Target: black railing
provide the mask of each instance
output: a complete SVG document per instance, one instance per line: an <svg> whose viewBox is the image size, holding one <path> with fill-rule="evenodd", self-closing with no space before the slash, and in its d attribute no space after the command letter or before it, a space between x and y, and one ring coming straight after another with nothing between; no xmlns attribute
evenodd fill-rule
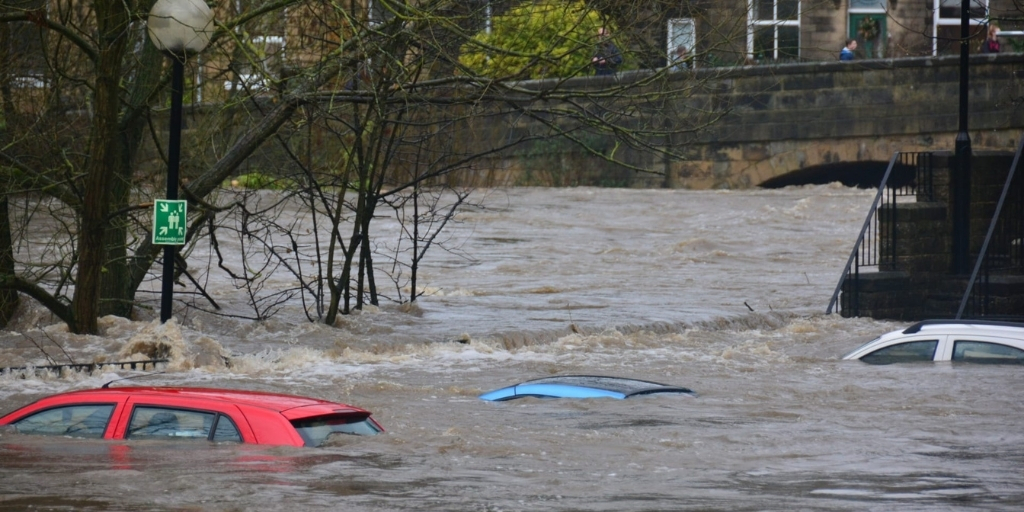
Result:
<svg viewBox="0 0 1024 512"><path fill-rule="evenodd" d="M1000 275L1024 275L1024 213L1024 179L1017 177L1020 173L1019 165L1024 149L1024 137L1022 137L1010 167L972 273L955 318L976 318L989 316L993 283L991 277L993 273Z"/></svg>
<svg viewBox="0 0 1024 512"><path fill-rule="evenodd" d="M917 201L934 201L934 181L931 153L907 152L895 152L892 157L879 185L878 190L825 313L839 312L843 308L839 300L842 289L847 280L851 280L848 307L852 316L859 316L860 269L864 267L876 267L880 270L899 270L898 259L897 198L914 196ZM880 221L880 210L888 217L884 223Z"/></svg>
<svg viewBox="0 0 1024 512"><path fill-rule="evenodd" d="M91 374L96 370L106 367L114 366L120 369L143 370L152 369L156 369L158 364L168 363L168 359L153 359L151 360L115 362L87 363L74 363L32 366L14 367L7 367L0 369L0 373L29 372L41 372L61 374L67 371L83 372Z"/></svg>

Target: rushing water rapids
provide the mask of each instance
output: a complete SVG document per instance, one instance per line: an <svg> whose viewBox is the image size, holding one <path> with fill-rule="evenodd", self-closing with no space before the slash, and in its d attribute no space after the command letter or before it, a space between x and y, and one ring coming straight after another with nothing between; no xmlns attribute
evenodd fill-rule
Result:
<svg viewBox="0 0 1024 512"><path fill-rule="evenodd" d="M162 326L151 320L101 319L102 336L75 336L36 307L27 306L14 326L0 334L0 365L45 364L44 349L54 360L112 360L162 343L173 358L165 373L137 379L135 383L220 386L310 395L366 407L389 431L384 435L317 449L127 443L31 437L0 430L0 509L186 510L941 510L945 509L1018 510L1024 506L1024 401L1018 393L1024 374L1015 367L941 364L874 366L839 359L863 341L904 324L823 314L874 192L833 185L772 190L712 191L593 189L519 189L478 192L479 206L462 214L441 249L427 254L419 284L428 292L414 307L386 305L343 318L337 328L304 322L300 304L288 304L278 315L262 323L190 313ZM693 388L700 397L665 396L630 399L480 401L479 393L531 378L582 373L640 378ZM38 397L142 373L113 370L64 376L0 374L0 410L7 411ZM230 283L212 281L209 288L229 311L243 303Z"/></svg>

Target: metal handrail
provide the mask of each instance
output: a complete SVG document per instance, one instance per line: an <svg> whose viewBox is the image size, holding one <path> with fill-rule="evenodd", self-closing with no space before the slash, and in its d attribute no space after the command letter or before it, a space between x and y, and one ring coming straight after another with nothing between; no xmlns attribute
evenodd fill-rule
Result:
<svg viewBox="0 0 1024 512"><path fill-rule="evenodd" d="M831 314L838 301L839 295L843 285L850 272L855 260L858 258L859 252L864 241L867 231L870 226L880 202L892 171L901 153L897 151L893 153L882 179L856 242L842 273L826 311L826 314Z"/></svg>
<svg viewBox="0 0 1024 512"><path fill-rule="evenodd" d="M986 257L989 245L998 222L1015 174L1022 152L1024 152L1024 137L1022 137L1019 143L998 202L991 220L990 225L978 256L972 273L955 318L960 319L964 311L980 269Z"/></svg>
<svg viewBox="0 0 1024 512"><path fill-rule="evenodd" d="M149 360L116 362L86 363L75 363L17 367L7 367L0 369L0 373L7 373L17 371L55 371L59 373L65 370L84 371L90 374L94 371L105 366L116 366L121 369L129 369L134 370L138 369L145 370L149 364L155 370L158 363L167 363L169 359L153 359Z"/></svg>

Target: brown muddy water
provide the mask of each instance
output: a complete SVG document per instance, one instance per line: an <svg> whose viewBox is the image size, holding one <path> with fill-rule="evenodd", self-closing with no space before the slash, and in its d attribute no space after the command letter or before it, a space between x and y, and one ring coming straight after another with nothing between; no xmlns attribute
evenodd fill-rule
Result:
<svg viewBox="0 0 1024 512"><path fill-rule="evenodd" d="M102 318L102 336L74 336L36 307L28 306L14 326L0 334L0 366L47 363L43 349L55 360L100 361L130 357L142 347L165 346L173 358L164 373L135 379L134 384L217 386L292 393L351 403L371 410L388 433L324 448L273 448L39 438L0 431L0 510L450 510L454 511L885 510L1021 510L1024 506L1023 371L1016 367L938 364L875 366L839 360L845 352L901 323L823 315L874 192L832 185L749 191L678 191L573 188L478 191L480 205L463 214L440 250L428 254L420 283L427 294L413 307L386 305L347 317L336 328L305 322L301 304L287 304L275 318L260 323L177 310L174 322ZM478 394L519 381L556 374L599 374L646 379L693 388L700 397L665 396L630 399L480 401ZM0 374L0 412L49 394L94 386L143 372L107 371L63 376ZM231 283L212 274L204 279L228 312L245 313L244 299Z"/></svg>

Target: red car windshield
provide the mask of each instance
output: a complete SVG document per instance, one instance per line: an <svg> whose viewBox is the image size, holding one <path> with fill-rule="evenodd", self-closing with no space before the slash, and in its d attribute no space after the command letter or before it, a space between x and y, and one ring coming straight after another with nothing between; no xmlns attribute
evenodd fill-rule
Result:
<svg viewBox="0 0 1024 512"><path fill-rule="evenodd" d="M370 418L368 413L356 413L352 414L325 416L292 420L291 423L305 442L305 446L310 447L320 446L333 435L375 435L383 431Z"/></svg>

